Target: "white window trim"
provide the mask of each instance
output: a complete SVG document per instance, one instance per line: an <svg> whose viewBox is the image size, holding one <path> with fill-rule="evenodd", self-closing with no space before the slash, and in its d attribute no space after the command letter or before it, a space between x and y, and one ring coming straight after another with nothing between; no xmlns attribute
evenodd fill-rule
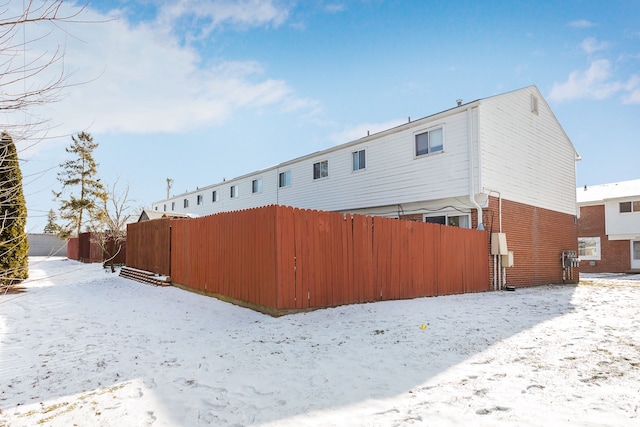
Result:
<svg viewBox="0 0 640 427"><path fill-rule="evenodd" d="M465 228L470 229L472 228L471 218L471 214L467 213L430 213L428 214L424 214L423 217L423 222L426 222L426 218L433 217L440 217L444 216L445 218L445 224L443 225L450 226L448 225L449 219L449 217L455 217L466 216L468 220L469 227L465 227Z"/></svg>
<svg viewBox="0 0 640 427"><path fill-rule="evenodd" d="M446 141L445 123L439 123L441 124L434 125L430 127L421 129L413 132L412 145L412 150L414 159L420 159L444 153L445 149ZM425 154L418 155L416 148L416 136L429 132L433 131L438 129L442 129L442 149L438 151L433 152L429 152Z"/></svg>
<svg viewBox="0 0 640 427"><path fill-rule="evenodd" d="M289 170L281 171L278 172L278 189L282 189L289 188L292 186L292 173L290 169ZM280 186L280 176L288 173L289 175L289 181L288 185Z"/></svg>
<svg viewBox="0 0 640 427"><path fill-rule="evenodd" d="M231 185L229 188L229 195L231 199L240 197L239 196L239 191L237 183L236 185Z"/></svg>
<svg viewBox="0 0 640 427"><path fill-rule="evenodd" d="M367 170L368 166L368 151L366 147L362 147L353 151L351 151L351 171L352 173L356 173L361 172ZM364 164L365 162L365 167L353 170L353 155L356 153L361 153L359 152L364 151L364 155L365 159Z"/></svg>
<svg viewBox="0 0 640 427"><path fill-rule="evenodd" d="M578 237L578 247L581 241L586 241L595 242L596 246L596 255L591 255L583 256L579 255L579 259L589 261L589 260L600 261L601 259L601 242L600 237Z"/></svg>
<svg viewBox="0 0 640 427"><path fill-rule="evenodd" d="M314 161L312 165L312 177L314 182L317 181L328 179L330 175L329 172L329 160L327 159L322 159L324 160ZM321 176L317 178L314 176L314 172L315 164L323 163L324 162L328 163L327 164L327 175L325 176Z"/></svg>
<svg viewBox="0 0 640 427"><path fill-rule="evenodd" d="M252 179L251 184L251 190L252 194L257 194L262 193L263 189L262 184L263 182L262 177L260 177L258 178ZM258 183L258 187L257 191L254 191L254 182L256 182Z"/></svg>

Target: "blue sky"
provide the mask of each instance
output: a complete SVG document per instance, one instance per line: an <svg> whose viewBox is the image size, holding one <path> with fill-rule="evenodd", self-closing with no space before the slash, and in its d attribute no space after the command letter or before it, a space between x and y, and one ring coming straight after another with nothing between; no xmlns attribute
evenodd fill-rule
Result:
<svg viewBox="0 0 640 427"><path fill-rule="evenodd" d="M52 125L47 140L21 152L31 232L41 232L49 209L58 207L51 197L51 189L60 189L56 179L57 165L64 161L71 134L87 130L100 145L95 154L103 182L129 184L133 206L146 206L166 196L166 177L174 180L172 193L182 193L339 144L400 123L451 108L459 98L466 102L536 84L583 159L578 164L577 186L640 179L640 2L630 1L451 1L371 0L331 1L315 0L91 1L80 17L87 22L57 27L31 49L49 52L61 45L65 52L65 69L77 85L67 87L62 100L39 111ZM29 26L25 35L27 39L51 28Z"/></svg>

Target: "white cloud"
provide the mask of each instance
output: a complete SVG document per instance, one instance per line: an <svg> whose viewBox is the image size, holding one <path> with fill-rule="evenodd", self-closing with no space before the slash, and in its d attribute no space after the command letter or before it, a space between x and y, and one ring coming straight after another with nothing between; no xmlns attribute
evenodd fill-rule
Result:
<svg viewBox="0 0 640 427"><path fill-rule="evenodd" d="M289 12L287 8L278 4L273 0L219 0L215 1L207 0L181 0L162 6L159 11L157 22L160 27L167 28L175 28L183 19L188 20L187 25L181 29L192 33L196 27L201 34L194 35L200 37L205 36L215 29L225 24L243 27L256 27L270 25L277 27L283 23L288 18ZM198 25L193 25L195 20Z"/></svg>
<svg viewBox="0 0 640 427"><path fill-rule="evenodd" d="M170 32L163 30L155 23L143 23L133 26L123 19L105 21L107 17L88 9L81 16L81 20L101 23L65 25L63 34L58 37L48 36L31 46L33 56L42 51L56 49L56 42L64 46L65 56L64 66L67 73L72 73L72 83L84 83L67 88L64 100L48 106L44 113L52 118L52 124L63 124L56 130L56 134L67 134L85 130L92 132L123 132L140 133L175 132L222 123L239 109L268 107L281 111L299 111L304 114L318 107L314 101L296 98L291 87L284 81L265 76L261 64L251 61L221 62L205 67L198 51L181 43ZM209 6L212 17L215 11L217 21L227 20L250 23L264 22L279 23L284 17L271 10L272 2L247 1L237 3L217 2ZM189 7L200 5L206 9L205 2L190 2Z"/></svg>
<svg viewBox="0 0 640 427"><path fill-rule="evenodd" d="M576 20L568 23L568 26L575 28L579 28L581 29L594 27L596 24L590 21L586 20Z"/></svg>
<svg viewBox="0 0 640 427"><path fill-rule="evenodd" d="M326 6L326 10L331 13L335 13L342 12L346 10L346 6L343 4L330 4Z"/></svg>
<svg viewBox="0 0 640 427"><path fill-rule="evenodd" d="M580 49L581 49L586 53L590 55L594 52L607 49L609 47L609 43L605 41L597 41L594 37L590 37L583 40L579 45Z"/></svg>
<svg viewBox="0 0 640 427"><path fill-rule="evenodd" d="M548 98L554 101L565 101L575 99L590 99L601 100L609 98L619 93L623 92L623 102L628 103L635 103L635 92L640 85L640 79L635 75L630 77L627 82L612 79L612 74L608 60L604 59L593 61L587 71L575 71L570 74L567 81L563 83L554 83Z"/></svg>
<svg viewBox="0 0 640 427"><path fill-rule="evenodd" d="M623 98L623 104L640 104L640 76L636 75L633 75L626 84L624 89L628 92Z"/></svg>

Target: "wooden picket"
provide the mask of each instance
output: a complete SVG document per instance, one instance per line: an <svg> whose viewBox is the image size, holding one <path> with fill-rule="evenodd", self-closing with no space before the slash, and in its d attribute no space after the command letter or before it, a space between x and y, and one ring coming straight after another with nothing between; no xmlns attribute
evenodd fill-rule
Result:
<svg viewBox="0 0 640 427"><path fill-rule="evenodd" d="M397 220L387 218L299 209L280 206L269 206L260 208L176 221L158 220L129 225L128 236L127 265L147 270L169 255L171 278L175 284L274 314L280 314L292 311L349 304L489 290L489 258L486 232L432 224ZM170 230L170 238L165 237L166 230Z"/></svg>

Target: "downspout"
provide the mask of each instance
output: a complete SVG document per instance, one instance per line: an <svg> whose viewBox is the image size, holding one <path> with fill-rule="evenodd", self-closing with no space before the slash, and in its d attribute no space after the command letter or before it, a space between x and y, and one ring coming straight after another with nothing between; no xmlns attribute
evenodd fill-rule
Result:
<svg viewBox="0 0 640 427"><path fill-rule="evenodd" d="M506 283L506 269L501 266L501 259L499 255L494 255L494 279L493 277L494 290L500 290ZM502 233L502 199L501 194L499 191L483 188L483 192L488 191L488 197L493 193L497 193L499 198L499 233ZM497 281L496 278L496 263L498 268L497 273Z"/></svg>
<svg viewBox="0 0 640 427"><path fill-rule="evenodd" d="M474 205L477 210L478 225L477 228L479 230L484 230L483 220L482 215L482 209L475 199L474 170L473 143L472 128L473 130L472 121L472 112L471 107L467 107L467 130L468 138L469 160L469 196L470 202Z"/></svg>

